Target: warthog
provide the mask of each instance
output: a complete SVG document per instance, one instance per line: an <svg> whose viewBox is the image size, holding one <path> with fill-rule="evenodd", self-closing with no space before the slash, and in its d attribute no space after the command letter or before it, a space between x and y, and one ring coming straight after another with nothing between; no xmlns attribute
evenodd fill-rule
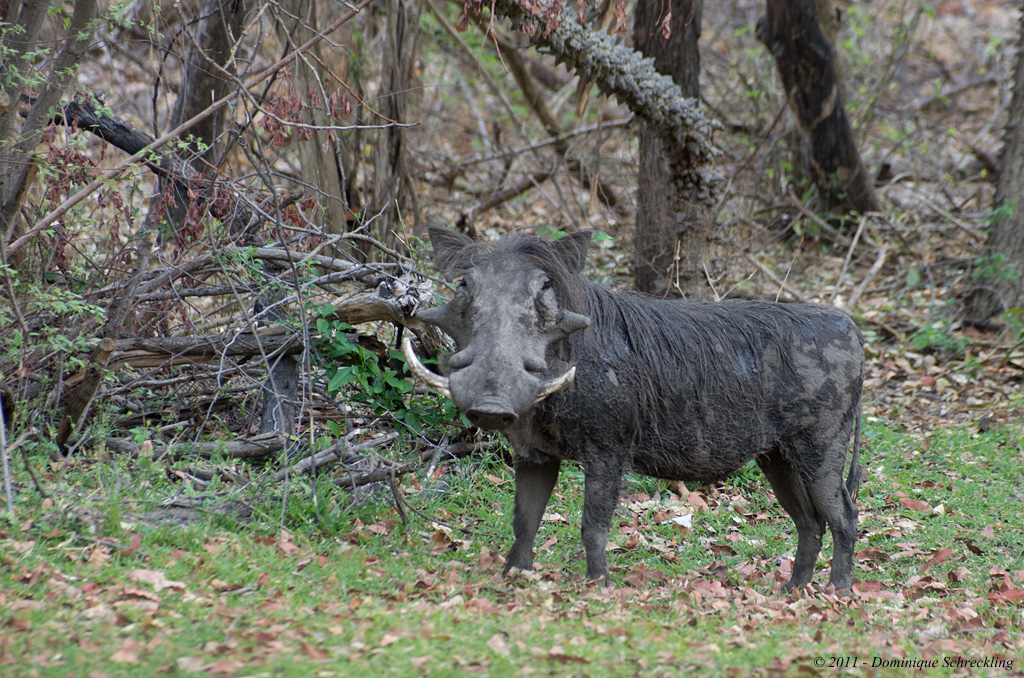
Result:
<svg viewBox="0 0 1024 678"><path fill-rule="evenodd" d="M854 500L859 482L858 452L864 353L861 335L847 314L830 307L737 300L717 303L660 299L636 293L608 291L581 276L591 235L584 231L552 242L530 237L507 238L489 248L453 231L435 228L430 231L436 267L448 276L461 276L453 299L444 306L421 310L416 317L452 335L458 350L440 360L441 376L422 366L407 339L403 347L415 376L450 397L474 426L504 432L513 447L516 489L513 524L515 538L503 571L532 568L534 541L563 459L581 463L585 477L582 535L588 579L609 582L606 546L624 472L633 471L659 478L703 483L720 480L754 458L797 527L798 541L792 575L784 590L810 582L827 522L835 543L830 582L838 590L849 589L858 513ZM852 432L853 454L845 484L843 477Z"/></svg>

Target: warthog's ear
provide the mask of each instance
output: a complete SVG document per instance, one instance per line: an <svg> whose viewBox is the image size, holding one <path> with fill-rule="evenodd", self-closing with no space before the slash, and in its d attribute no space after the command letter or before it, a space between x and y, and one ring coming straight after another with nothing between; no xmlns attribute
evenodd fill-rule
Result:
<svg viewBox="0 0 1024 678"><path fill-rule="evenodd" d="M475 251L474 242L471 238L458 232L435 226L429 226L428 231L433 251L434 264L444 275L455 275L464 271L471 267L469 253Z"/></svg>
<svg viewBox="0 0 1024 678"><path fill-rule="evenodd" d="M572 272L580 272L585 264L587 253L594 229L587 229L582 231L564 236L558 240L552 241L551 245L559 257Z"/></svg>

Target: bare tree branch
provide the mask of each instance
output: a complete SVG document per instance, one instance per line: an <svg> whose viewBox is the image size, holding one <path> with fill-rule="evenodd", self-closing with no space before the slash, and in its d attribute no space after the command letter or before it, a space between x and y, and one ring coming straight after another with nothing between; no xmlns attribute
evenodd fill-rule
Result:
<svg viewBox="0 0 1024 678"><path fill-rule="evenodd" d="M671 79L657 72L652 60L625 46L616 43L613 37L603 32L596 32L566 16L552 29L543 13L535 14L525 8L516 0L495 0L491 5L496 13L511 21L514 27L525 26L539 45L549 48L558 60L577 70L581 76L593 82L603 93L615 96L633 111L657 126L668 148L669 158L681 180L682 198L690 202L714 205L722 177L713 167L714 149L711 137L717 125L705 117L696 100L683 97L679 88Z"/></svg>

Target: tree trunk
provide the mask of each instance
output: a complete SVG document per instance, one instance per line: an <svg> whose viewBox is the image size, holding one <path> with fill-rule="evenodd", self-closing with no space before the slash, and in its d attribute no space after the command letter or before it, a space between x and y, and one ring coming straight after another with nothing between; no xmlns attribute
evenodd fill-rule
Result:
<svg viewBox="0 0 1024 678"><path fill-rule="evenodd" d="M358 147L358 143L348 144L350 133L331 129L336 122L331 113L331 97L343 83L333 78L346 79L350 77L347 60L340 53L334 55L335 60L325 58L321 43L310 49L308 58L296 59L292 67L295 93L304 105L299 117L303 123L316 126L309 137L299 137L298 148L304 180L319 190L323 231L332 234L343 234L349 230L350 216L359 208L355 188L354 162L350 161L348 145ZM286 0L280 4L285 11L275 15L278 33L283 42L295 48L310 41L324 22L321 13L324 9L321 3L305 0ZM354 46L359 42L351 38L352 25L345 25L342 34L333 37L341 44ZM321 68L326 62L331 68Z"/></svg>
<svg viewBox="0 0 1024 678"><path fill-rule="evenodd" d="M184 69L177 99L167 127L173 128L190 119L224 96L232 83L225 74L234 72L231 58L240 37L245 5L244 0L203 0L194 34L186 33ZM219 139L227 109L222 109L189 128L189 136L194 140L190 146L200 156L211 160L217 158Z"/></svg>
<svg viewBox="0 0 1024 678"><path fill-rule="evenodd" d="M967 321L976 325L983 325L992 317L1007 311L1024 308L1024 208L1021 203L1021 197L1024 193L1024 13L1022 13L1011 101L1000 161L1000 167L993 207L993 221L986 245L986 254L976 275L978 284L968 290L964 298L964 316Z"/></svg>
<svg viewBox="0 0 1024 678"><path fill-rule="evenodd" d="M230 61L241 32L241 24L244 13L244 0L203 0L193 31L184 30L184 52L182 77L176 101L168 122L168 127L173 129L203 111L213 102L223 97L231 84L225 73L235 71ZM227 109L222 109L190 128L188 134L189 146L194 156L214 163L225 145L219 142ZM173 198L173 204L169 205L167 219L176 228L184 224L190 202L188 193L183 191L180 183L161 178L161 192L170 191ZM154 219L163 215L156 209ZM196 167L201 167L202 163L192 161Z"/></svg>
<svg viewBox="0 0 1024 678"><path fill-rule="evenodd" d="M641 291L662 296L684 295L694 297L706 297L706 266L712 243L713 221L706 203L689 201L675 192L674 185L679 179L673 175L659 126L654 122L641 120L640 135L634 271L636 287ZM699 59L698 42L701 30L702 0L672 0L670 6L660 0L638 0L634 21L634 44L645 56L652 57L657 71L672 78L685 98L699 98ZM662 31L667 20L669 30L668 37Z"/></svg>
<svg viewBox="0 0 1024 678"><path fill-rule="evenodd" d="M392 248L402 248L403 238L396 237L402 230L403 222L411 218L414 224L418 221L416 213L417 208L407 161L406 136L402 125L408 121L406 112L415 58L416 15L410 3L405 0L386 0L386 33L382 61L382 72L378 110L384 127L379 130L374 159L373 202L365 219L373 219L377 238Z"/></svg>
<svg viewBox="0 0 1024 678"><path fill-rule="evenodd" d="M774 57L789 104L805 143L809 146L811 171L821 199L821 210L838 213L878 211L879 205L871 181L858 152L850 125L844 110L842 91L831 47L820 24L815 0L766 0L766 14L758 23L757 35Z"/></svg>
<svg viewBox="0 0 1024 678"><path fill-rule="evenodd" d="M92 25L97 13L96 0L77 0L67 28L67 37L53 58L46 78L34 78L33 59L27 58L31 49L45 50L46 45L38 45L38 36L50 3L33 0L21 4L17 28L7 30L3 38L4 59L0 61L0 79L7 83L0 92L0 237L5 245L16 239L22 232L18 216L25 193L34 175L36 150L66 89L77 72L77 65L92 42ZM18 119L23 110L19 98L37 88L31 105L19 132Z"/></svg>

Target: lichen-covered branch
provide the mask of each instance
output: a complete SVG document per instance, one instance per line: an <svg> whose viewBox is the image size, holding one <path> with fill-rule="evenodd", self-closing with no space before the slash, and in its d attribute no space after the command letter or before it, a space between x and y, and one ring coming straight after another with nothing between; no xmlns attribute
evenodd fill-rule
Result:
<svg viewBox="0 0 1024 678"><path fill-rule="evenodd" d="M545 13L525 8L518 0L492 0L491 7L495 13L507 19L515 26L525 25L532 31L537 44L547 47L558 60L575 69L579 75L595 83L603 93L615 96L635 113L658 127L665 141L671 162L683 185L676 188L684 193L683 198L691 202L711 204L717 199L721 178L713 165L713 158L716 153L712 143L712 135L717 126L700 111L697 100L683 97L679 88L670 78L657 72L651 59L628 47L616 43L613 37L603 32L596 32L581 24L571 15L566 15L552 28Z"/></svg>

